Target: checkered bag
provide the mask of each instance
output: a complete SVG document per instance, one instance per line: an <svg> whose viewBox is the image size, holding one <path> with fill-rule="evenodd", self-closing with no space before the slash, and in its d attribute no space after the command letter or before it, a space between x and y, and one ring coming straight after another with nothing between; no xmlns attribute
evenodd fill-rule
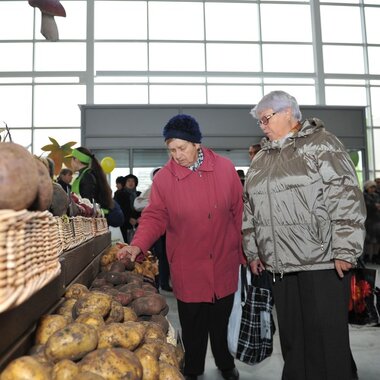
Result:
<svg viewBox="0 0 380 380"><path fill-rule="evenodd" d="M250 365L256 364L260 362L271 355L273 350L273 336L275 327L272 315L273 301L270 279L270 275L265 271L259 276L252 275L251 284L244 284L247 288L246 299L242 301L242 314L240 326L239 335L237 346L236 359ZM244 283L244 277L241 282ZM243 292L240 294L243 296Z"/></svg>

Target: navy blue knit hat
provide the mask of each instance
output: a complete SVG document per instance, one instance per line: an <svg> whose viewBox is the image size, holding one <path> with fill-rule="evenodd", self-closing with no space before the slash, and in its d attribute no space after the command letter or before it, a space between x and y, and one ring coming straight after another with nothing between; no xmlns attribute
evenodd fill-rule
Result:
<svg viewBox="0 0 380 380"><path fill-rule="evenodd" d="M163 130L163 134L165 141L172 138L176 138L184 140L195 143L201 143L202 135L198 123L192 116L184 114L180 114L171 118L165 126Z"/></svg>

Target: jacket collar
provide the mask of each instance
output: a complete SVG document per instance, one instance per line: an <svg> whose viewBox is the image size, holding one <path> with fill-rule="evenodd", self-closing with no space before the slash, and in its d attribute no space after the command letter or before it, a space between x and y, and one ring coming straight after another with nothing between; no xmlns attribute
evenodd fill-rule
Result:
<svg viewBox="0 0 380 380"><path fill-rule="evenodd" d="M305 137L325 128L323 121L317 118L309 118L302 122L301 129L292 136L287 139L294 141L299 138ZM282 146L276 141L270 141L266 136L261 141L261 145L263 150L279 149Z"/></svg>

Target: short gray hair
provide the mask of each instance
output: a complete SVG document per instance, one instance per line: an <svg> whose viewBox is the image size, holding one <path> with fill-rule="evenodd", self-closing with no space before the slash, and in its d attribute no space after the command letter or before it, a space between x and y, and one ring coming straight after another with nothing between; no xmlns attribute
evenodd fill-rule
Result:
<svg viewBox="0 0 380 380"><path fill-rule="evenodd" d="M280 112L288 108L291 108L292 114L295 119L299 121L302 119L302 114L296 99L289 94L283 91L272 91L263 97L259 102L250 112L254 118L258 119L261 112L267 109L271 109L275 112Z"/></svg>

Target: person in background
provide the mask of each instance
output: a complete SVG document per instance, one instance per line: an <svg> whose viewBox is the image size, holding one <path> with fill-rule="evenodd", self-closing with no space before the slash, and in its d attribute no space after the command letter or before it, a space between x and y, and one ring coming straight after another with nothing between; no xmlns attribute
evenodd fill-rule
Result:
<svg viewBox="0 0 380 380"><path fill-rule="evenodd" d="M78 176L73 182L71 190L83 198L87 198L92 202L94 201L99 204L107 216L109 210L113 209L114 205L112 197L112 191L109 185L105 174L99 162L91 151L84 147L79 147L72 150L71 156L71 167L74 172L78 172Z"/></svg>
<svg viewBox="0 0 380 380"><path fill-rule="evenodd" d="M321 120L313 118L301 122L301 114L298 103L294 97L283 91L273 91L263 97L251 112L266 136L261 143L262 149L255 157L247 173L244 192L243 241L244 250L253 273L257 275L266 269L273 277L273 292L278 321L281 348L284 361L282 380L350 380L356 378L350 350L348 323L348 305L350 290L350 269L354 267L362 253L365 233L365 205L352 162L342 143L332 134L326 130Z"/></svg>
<svg viewBox="0 0 380 380"><path fill-rule="evenodd" d="M249 146L248 152L250 161L252 161L255 156L261 149L261 145L259 144L253 144Z"/></svg>
<svg viewBox="0 0 380 380"><path fill-rule="evenodd" d="M127 193L129 201L127 205L127 210L125 216L125 225L127 236L127 242L129 245L138 226L138 219L140 218L141 212L136 211L134 207L134 202L137 197L142 193L136 190L138 183L138 177L132 174L128 174L125 178L126 182L124 187Z"/></svg>
<svg viewBox="0 0 380 380"><path fill-rule="evenodd" d="M152 186L148 205L143 211L136 234L130 246L125 247L120 251L119 256L129 255L133 261L137 256L146 252L158 238L166 232L166 243L173 290L177 300L179 317L185 351L184 375L187 380L197 379L204 372L207 347L209 337L214 358L223 378L229 380L237 380L239 375L227 346L227 328L238 280L239 265L244 262L241 246L242 200L242 186L234 166L230 160L201 145L202 135L197 121L191 115L179 114L170 119L163 129L163 134L167 148L171 157L164 167L156 174Z"/></svg>
<svg viewBox="0 0 380 380"><path fill-rule="evenodd" d="M237 169L237 173L243 186L244 186L245 182L245 175L244 170L240 169Z"/></svg>
<svg viewBox="0 0 380 380"><path fill-rule="evenodd" d="M170 277L170 272L169 265L167 257L166 248L166 235L164 234L156 241L151 249L154 255L158 258L159 272L157 287L162 289L162 290L171 292L172 288L169 281ZM149 203L149 198L151 190L151 185L146 190L137 197L134 202L134 207L137 211L142 212ZM154 176L161 168L155 168L151 174L151 180L153 181Z"/></svg>
<svg viewBox="0 0 380 380"><path fill-rule="evenodd" d="M367 214L367 218L365 223L366 231L364 259L365 262L376 263L380 262L378 257L380 246L380 195L376 192L377 186L376 182L369 180L364 183L364 193L363 191L366 206Z"/></svg>
<svg viewBox="0 0 380 380"><path fill-rule="evenodd" d="M71 191L71 183L73 176L73 172L71 169L67 168L63 168L60 172L58 177L57 178L57 183L62 186L66 193L70 193Z"/></svg>
<svg viewBox="0 0 380 380"><path fill-rule="evenodd" d="M130 198L126 188L125 189L126 181L126 176L120 176L116 178L116 186L117 190L114 194L114 199L120 206L122 210L124 217L124 222L122 226L120 226L120 230L122 234L124 242L128 244L128 226L130 226L129 222L130 208Z"/></svg>

